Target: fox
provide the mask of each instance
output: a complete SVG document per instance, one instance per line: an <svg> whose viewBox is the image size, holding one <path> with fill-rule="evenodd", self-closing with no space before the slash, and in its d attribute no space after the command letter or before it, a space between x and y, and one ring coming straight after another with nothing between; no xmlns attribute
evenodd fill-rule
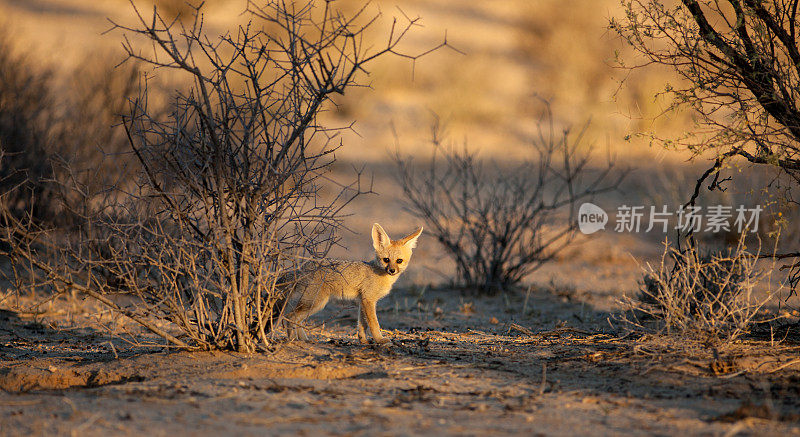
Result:
<svg viewBox="0 0 800 437"><path fill-rule="evenodd" d="M374 222L371 233L375 259L367 261L328 260L308 268L298 276L291 294L297 299L297 303L284 321L288 339L292 340L298 338L304 341L309 341L303 325L307 318L323 309L331 298L342 300L358 300L357 335L361 344L369 344L365 328L366 325L373 340L378 344L385 344L391 341L382 335L376 312L376 305L379 300L389 294L394 284L402 273L406 270L412 257L412 253L423 230L421 226L410 234L398 240L392 240L380 224Z"/></svg>

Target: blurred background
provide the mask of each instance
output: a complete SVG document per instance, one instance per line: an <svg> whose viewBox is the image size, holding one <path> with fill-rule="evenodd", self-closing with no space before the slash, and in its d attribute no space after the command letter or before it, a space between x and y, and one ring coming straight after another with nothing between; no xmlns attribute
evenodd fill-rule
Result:
<svg viewBox="0 0 800 437"><path fill-rule="evenodd" d="M667 205L674 209L688 200L697 178L710 164L709 157L701 157L651 144L650 133L666 138L693 129L691 113L665 112L670 103L657 94L679 79L659 67L632 70L620 67L620 58L628 65L636 64L634 55L607 25L621 10L619 0L494 0L488 3L465 0L377 0L367 6L367 15L380 14L365 45L383 46L394 17L421 17L422 26L414 28L399 49L414 56L447 41L448 46L413 61L400 57L380 58L360 81L369 87L352 88L323 114L322 125L333 127L353 126L342 133L333 179L349 181L357 169L363 169L362 177L373 181L373 194L360 197L348 207L347 231L333 255L348 258L370 257L369 228L377 221L395 238L423 224L403 207L403 196L391 157L395 152L423 163L431 154L432 127L438 118L448 143L478 151L480 157L509 163L531 155L531 140L548 101L552 110L555 129L578 131L587 126L583 143L600 163L611 157L618 167L634 170L617 191L596 200L613 215L618 204ZM70 145L58 150L63 159L97 169L96 157L124 149L126 141L116 125L126 97L134 94L139 79L131 62L116 67L125 57L121 45L125 34L110 29L113 23L135 25L133 10L127 0L0 0L0 53L28 74L19 80L15 91L34 101L34 111L74 114L72 127L58 134ZM640 274L636 259L654 259L662 250L663 233L632 234L605 231L583 239L529 279L534 283L560 283L596 293L635 289ZM758 190L772 175L755 171L739 177L734 167L732 189L702 197L701 204L769 204L769 194ZM402 281L419 284L439 283L453 271L434 240L424 235L415 254L415 265ZM204 6L205 31L212 36L228 31L244 21L244 0L208 0ZM155 4L164 15L180 20L191 15L191 9L183 0L134 0L146 16ZM165 90L175 85L168 70L149 72ZM337 0L338 8L355 11L363 6L361 1ZM762 223L764 235L773 229L767 212ZM41 134L51 140L57 135L49 130Z"/></svg>

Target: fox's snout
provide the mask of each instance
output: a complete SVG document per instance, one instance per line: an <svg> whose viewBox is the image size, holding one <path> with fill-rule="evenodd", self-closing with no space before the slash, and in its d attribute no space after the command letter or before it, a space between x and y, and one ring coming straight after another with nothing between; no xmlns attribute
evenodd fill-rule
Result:
<svg viewBox="0 0 800 437"><path fill-rule="evenodd" d="M397 273L399 271L396 269L391 267L387 267L386 270L386 271L389 275L393 275Z"/></svg>

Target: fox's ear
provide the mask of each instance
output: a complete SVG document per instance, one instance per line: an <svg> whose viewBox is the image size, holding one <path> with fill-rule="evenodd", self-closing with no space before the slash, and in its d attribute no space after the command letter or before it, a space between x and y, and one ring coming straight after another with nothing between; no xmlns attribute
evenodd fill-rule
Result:
<svg viewBox="0 0 800 437"><path fill-rule="evenodd" d="M410 248L415 248L417 244L417 241L423 230L423 227L419 227L416 231L400 240L400 244L406 245Z"/></svg>
<svg viewBox="0 0 800 437"><path fill-rule="evenodd" d="M386 232L378 223L374 223L372 229L372 233L373 245L376 251L379 251L383 248L391 243L391 239Z"/></svg>

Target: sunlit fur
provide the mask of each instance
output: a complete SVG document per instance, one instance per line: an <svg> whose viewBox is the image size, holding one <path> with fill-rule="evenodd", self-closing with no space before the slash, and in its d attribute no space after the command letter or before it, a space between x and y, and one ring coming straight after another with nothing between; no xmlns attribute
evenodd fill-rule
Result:
<svg viewBox="0 0 800 437"><path fill-rule="evenodd" d="M422 227L400 240L392 240L380 225L375 223L372 229L372 239L376 257L370 262L331 260L307 269L298 281L294 289L298 301L292 312L287 316L285 325L290 339L297 337L303 340L309 339L302 325L306 318L323 309L331 298L352 300L359 299L359 312L357 330L359 339L363 344L368 342L365 330L365 325L369 328L370 334L377 343L385 343L389 341L382 336L376 314L376 304L378 300L389 294L393 285L401 274L408 266L412 256L412 252L423 229Z"/></svg>

